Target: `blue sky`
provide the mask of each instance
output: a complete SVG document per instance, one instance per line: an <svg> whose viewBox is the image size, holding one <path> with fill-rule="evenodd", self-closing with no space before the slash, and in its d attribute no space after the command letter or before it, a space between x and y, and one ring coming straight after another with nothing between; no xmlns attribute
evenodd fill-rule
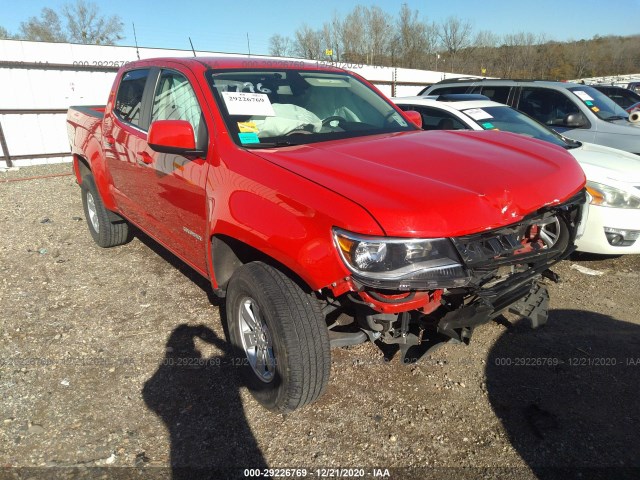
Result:
<svg viewBox="0 0 640 480"><path fill-rule="evenodd" d="M332 17L333 12L345 15L356 5L366 2L345 0L304 0L290 1L240 0L223 2L212 0L177 1L112 0L96 2L104 15L119 14L125 25L125 38L120 45L134 45L132 21L135 25L139 46L189 49L188 36L192 38L195 49L228 52L247 53L247 33L253 54L268 54L268 38L275 32L290 37L303 22L317 29ZM452 15L471 22L474 32L488 30L500 35L524 31L544 35L553 40L589 39L596 35L631 35L640 33L640 0L623 0L610 3L604 0L483 0L426 1L404 0L410 7L419 11L424 20L439 22ZM0 25L15 33L21 22L31 16L38 16L44 6L57 10L66 0L0 0ZM404 2L381 0L373 3L395 16Z"/></svg>

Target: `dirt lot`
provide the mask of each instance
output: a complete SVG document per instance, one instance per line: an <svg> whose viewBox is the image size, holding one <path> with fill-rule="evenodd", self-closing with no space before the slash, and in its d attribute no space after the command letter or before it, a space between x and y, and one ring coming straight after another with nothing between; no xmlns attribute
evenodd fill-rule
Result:
<svg viewBox="0 0 640 480"><path fill-rule="evenodd" d="M327 392L318 403L286 416L267 413L247 394L230 362L216 299L203 281L149 239L140 236L124 247L104 250L95 246L87 230L78 189L72 176L15 181L19 177L70 172L69 164L0 173L0 393L0 467L21 467L0 469L0 478L29 475L51 477L54 473L124 475L194 478L179 467L308 468L307 479L322 476L315 468L340 467L363 468L365 477L372 478L373 468L388 468L391 478L574 478L640 478L640 257L580 258L561 263L556 270L564 282L549 285L553 310L547 327L533 331L523 322L489 324L477 330L469 347L447 345L417 365L403 366L396 360L386 363L372 343L334 351L331 378ZM204 360L205 366L179 365L184 356ZM592 276L574 269L577 265L602 273ZM27 469L23 467L74 467Z"/></svg>

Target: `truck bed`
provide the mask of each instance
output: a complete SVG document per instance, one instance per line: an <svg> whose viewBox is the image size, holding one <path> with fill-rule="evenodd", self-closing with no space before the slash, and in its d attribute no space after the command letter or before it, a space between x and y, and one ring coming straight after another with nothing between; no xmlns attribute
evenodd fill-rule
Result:
<svg viewBox="0 0 640 480"><path fill-rule="evenodd" d="M87 115L101 119L103 118L105 110L106 105L98 105L94 106L69 106L68 116L70 117L76 112L82 114Z"/></svg>
<svg viewBox="0 0 640 480"><path fill-rule="evenodd" d="M102 135L101 128L105 110L105 105L100 106L70 106L67 113L67 132L71 148L73 154L77 154L87 158L91 157L85 150L89 144L89 140L93 138L97 141L97 145L101 145Z"/></svg>

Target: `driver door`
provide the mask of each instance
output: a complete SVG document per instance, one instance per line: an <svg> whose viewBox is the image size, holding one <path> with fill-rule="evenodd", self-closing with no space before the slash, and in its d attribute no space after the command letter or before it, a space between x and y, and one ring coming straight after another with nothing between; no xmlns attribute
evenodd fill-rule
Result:
<svg viewBox="0 0 640 480"><path fill-rule="evenodd" d="M150 148L146 139L141 143L139 155L154 173L150 180L146 197L147 209L151 212L162 241L174 252L200 270L206 271L207 220L205 191L207 174L210 167L205 157L187 157L176 154L159 153ZM152 102L151 125L157 120L186 120L192 125L196 138L198 149L206 152L208 148L208 134L201 108L193 87L185 75L173 69L162 69L157 82Z"/></svg>

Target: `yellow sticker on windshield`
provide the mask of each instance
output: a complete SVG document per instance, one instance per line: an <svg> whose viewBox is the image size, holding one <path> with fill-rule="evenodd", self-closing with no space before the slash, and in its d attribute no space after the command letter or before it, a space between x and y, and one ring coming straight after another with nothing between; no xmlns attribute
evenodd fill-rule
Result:
<svg viewBox="0 0 640 480"><path fill-rule="evenodd" d="M598 112L601 110L598 107L594 106L590 108L593 110L591 111Z"/></svg>
<svg viewBox="0 0 640 480"><path fill-rule="evenodd" d="M245 122L237 122L238 128L240 133L258 133L259 131L255 123L256 122L249 121Z"/></svg>

